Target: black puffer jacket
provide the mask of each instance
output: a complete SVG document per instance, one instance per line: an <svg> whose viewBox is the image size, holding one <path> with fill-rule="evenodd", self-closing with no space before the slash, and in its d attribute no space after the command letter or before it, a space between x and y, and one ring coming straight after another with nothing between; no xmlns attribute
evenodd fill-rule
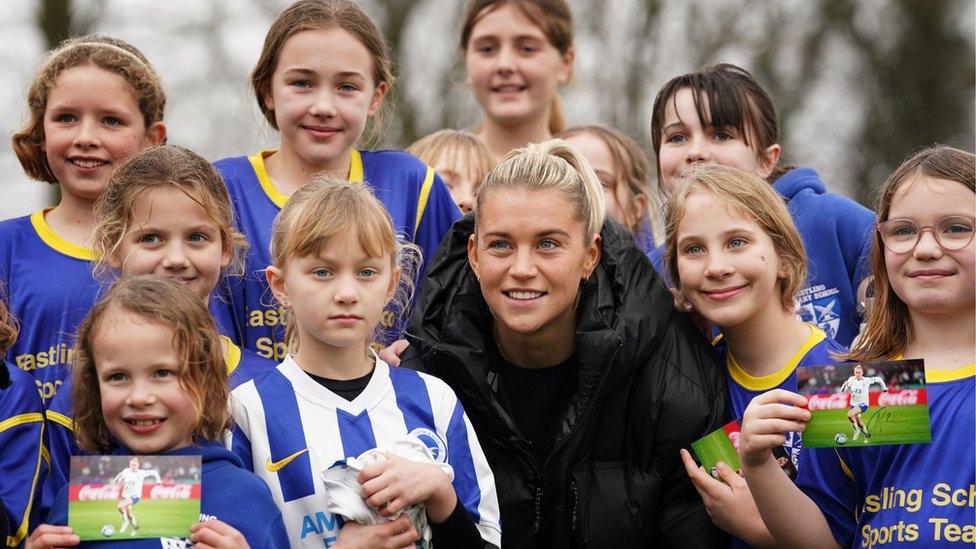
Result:
<svg viewBox="0 0 976 549"><path fill-rule="evenodd" d="M456 222L430 264L422 294L411 319L410 338L413 350L402 364L440 376L457 392L494 472L501 510L504 547L579 547L608 548L678 546L685 548L726 546L728 541L709 519L680 462L679 449L721 425L726 404L725 382L714 354L686 316L675 312L671 295L658 280L648 260L621 226L609 221L602 229L602 261L582 290L576 336L579 377L578 389L560 422L550 456L536 458L488 383L494 371L488 351L490 314L466 258L466 244L474 225L470 214Z"/></svg>

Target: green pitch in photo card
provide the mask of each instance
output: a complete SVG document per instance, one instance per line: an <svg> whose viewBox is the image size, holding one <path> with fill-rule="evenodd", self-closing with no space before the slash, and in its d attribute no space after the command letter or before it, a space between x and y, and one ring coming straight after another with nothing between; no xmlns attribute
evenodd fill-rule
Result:
<svg viewBox="0 0 976 549"><path fill-rule="evenodd" d="M923 359L855 363L846 363L798 368L796 374L799 393L807 397L811 419L802 435L803 447L847 447L928 443L931 439L925 372Z"/></svg>
<svg viewBox="0 0 976 549"><path fill-rule="evenodd" d="M199 520L201 495L201 456L138 456L112 455L108 456L75 456L71 458L69 493L68 524L82 540L116 540L140 538L187 538L190 534L190 527Z"/></svg>
<svg viewBox="0 0 976 549"><path fill-rule="evenodd" d="M741 474L737 451L740 432L741 418L731 422L700 439L692 443L692 450L697 460L712 477L721 480L715 467L719 461L724 462L731 468ZM797 462L800 448L799 437L796 433L789 433L785 444L774 449L773 454L779 464L791 479L795 480L797 472Z"/></svg>

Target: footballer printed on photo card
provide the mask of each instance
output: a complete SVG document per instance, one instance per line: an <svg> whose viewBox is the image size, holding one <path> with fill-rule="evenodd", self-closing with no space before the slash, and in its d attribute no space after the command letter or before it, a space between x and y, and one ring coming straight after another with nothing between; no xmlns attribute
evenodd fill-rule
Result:
<svg viewBox="0 0 976 549"><path fill-rule="evenodd" d="M836 447L928 443L931 438L924 365L921 359L855 363L851 362L798 368L796 372L798 392L808 398L811 417L803 434L803 442L806 447Z"/></svg>
<svg viewBox="0 0 976 549"><path fill-rule="evenodd" d="M69 493L68 524L82 540L115 540L139 538L187 538L190 534L190 527L199 520L201 495L201 456L109 455L105 456L75 456L71 457Z"/></svg>
<svg viewBox="0 0 976 549"><path fill-rule="evenodd" d="M698 461L712 477L720 480L716 467L719 461L723 462L741 475L741 468L737 451L741 428L741 418L733 421L692 443L692 449ZM801 443L801 439L798 433L789 433L785 444L774 448L772 452L777 462L791 480L795 480L797 473L797 464Z"/></svg>

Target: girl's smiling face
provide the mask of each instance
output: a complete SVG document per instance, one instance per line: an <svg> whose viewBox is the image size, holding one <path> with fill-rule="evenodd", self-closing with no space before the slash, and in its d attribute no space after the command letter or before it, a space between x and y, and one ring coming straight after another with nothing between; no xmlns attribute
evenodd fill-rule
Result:
<svg viewBox="0 0 976 549"><path fill-rule="evenodd" d="M43 148L52 172L66 195L93 202L101 194L115 168L128 157L150 146L162 143L165 138L165 126L159 121L148 127L129 84L119 75L90 64L65 69L59 76L48 94L44 117L44 139Z"/></svg>
<svg viewBox="0 0 976 549"><path fill-rule="evenodd" d="M886 269L892 289L908 307L911 313L947 315L965 311L972 311L976 303L976 242L971 240L963 249L949 251L939 244L931 231L922 230L915 248L905 253L894 253L886 247L884 253ZM945 217L958 216L969 218L968 232L972 233L972 219L976 214L975 194L959 182L917 175L901 184L892 197L888 220L905 219L913 221L918 227L937 226ZM951 227L953 231L967 230L963 224Z"/></svg>
<svg viewBox="0 0 976 549"><path fill-rule="evenodd" d="M503 125L516 124L547 115L558 85L566 82L570 78L574 54L572 49L563 54L551 43L545 33L512 2L496 8L489 7L478 19L465 46L465 61L469 80L476 99L488 118Z"/></svg>
<svg viewBox="0 0 976 549"><path fill-rule="evenodd" d="M120 308L114 308L106 312L95 330L92 339L92 347L104 421L115 438L133 452L140 454L157 454L186 446L192 443L192 430L196 422L196 413L180 382L180 372L184 366L174 345L174 330L170 327L155 323L138 315Z"/></svg>
<svg viewBox="0 0 976 549"><path fill-rule="evenodd" d="M174 279L188 286L197 296L206 301L220 279L221 269L227 266L232 254L222 240L220 227L200 204L181 189L171 185L151 188L140 195L133 203L131 225L118 248L118 265L125 275L155 274Z"/></svg>
<svg viewBox="0 0 976 549"><path fill-rule="evenodd" d="M281 152L297 157L301 162L317 171L326 170L334 171L346 161L346 155L363 133L368 117L374 114L381 104L387 89L386 83L375 84L374 79L374 63L369 51L356 36L338 26L295 33L285 42L269 86L262 98L266 107L274 111L275 120L281 135Z"/></svg>
<svg viewBox="0 0 976 549"><path fill-rule="evenodd" d="M785 267L780 260L772 240L759 224L727 201L709 192L697 192L689 196L676 235L676 250L680 289L698 313L712 323L723 328L732 328L759 318L774 318L784 312L780 295L780 280L786 276Z"/></svg>

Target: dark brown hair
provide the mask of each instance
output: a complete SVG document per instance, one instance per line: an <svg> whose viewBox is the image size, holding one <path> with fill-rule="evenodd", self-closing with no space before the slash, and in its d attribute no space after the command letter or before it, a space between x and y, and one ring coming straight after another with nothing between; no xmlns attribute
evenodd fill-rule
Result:
<svg viewBox="0 0 976 549"><path fill-rule="evenodd" d="M164 145L145 150L126 159L113 174L107 186L93 208L93 250L99 259L96 272L104 272L109 262L114 261L120 264L124 258L118 257L118 250L125 236L132 228L135 200L154 189L164 187L175 187L183 192L206 211L219 228L223 250L230 253L231 260L224 273L238 275L243 274L243 263L248 244L244 236L235 229L232 207L224 182L211 163L189 149L173 145Z"/></svg>
<svg viewBox="0 0 976 549"><path fill-rule="evenodd" d="M268 32L258 61L251 74L251 84L260 109L265 118L274 129L278 129L274 111L266 106L264 98L269 93L282 49L289 38L301 32L336 27L343 29L356 37L371 55L374 66L373 83L375 87L385 82L387 89L387 96L393 95L395 82L390 59L383 36L368 15L356 4L347 0L299 0L284 10L273 23ZM394 102L388 96L382 107L373 118L373 122L367 129L363 141L366 147L375 141L388 114L387 109Z"/></svg>
<svg viewBox="0 0 976 549"><path fill-rule="evenodd" d="M657 173L660 181L660 156L667 104L674 103L677 92L684 88L691 89L697 114L702 127L731 127L736 129L747 145L752 148L758 159L763 160L763 151L779 142L779 131L776 111L770 97L749 71L732 64L722 63L673 78L664 85L658 93L653 103L651 130L652 146L657 159ZM773 182L791 168L776 166L766 181Z"/></svg>
<svg viewBox="0 0 976 549"><path fill-rule="evenodd" d="M49 54L35 76L28 91L28 103L30 118L27 124L12 136L12 147L26 174L33 179L57 184L43 148L45 142L44 115L50 90L54 87L59 76L67 69L90 64L119 76L128 84L138 104L146 128L163 120L166 99L161 81L145 56L131 44L119 39L98 35L67 39Z"/></svg>
<svg viewBox="0 0 976 549"><path fill-rule="evenodd" d="M146 322L174 330L173 345L180 359L179 382L195 412L195 420L189 433L194 441L218 440L231 421L228 408L229 385L222 344L209 309L191 290L177 282L154 275L141 275L120 279L91 310L79 327L72 367L72 407L75 435L79 446L93 453L107 453L113 450L113 437L102 414L100 389L93 349L94 339L105 316L117 311L125 311L139 316Z"/></svg>
<svg viewBox="0 0 976 549"><path fill-rule="evenodd" d="M474 27L481 18L494 10L509 4L515 6L531 21L542 30L549 41L562 55L566 55L573 46L573 29L572 12L565 0L471 0L465 12L460 37L460 50L466 53ZM555 95L550 106L549 132L554 135L564 131L566 124L559 97Z"/></svg>
<svg viewBox="0 0 976 549"><path fill-rule="evenodd" d="M842 356L842 360L859 361L891 359L901 354L915 338L907 305L892 289L886 266L880 232L875 230L871 255L871 263L875 298L867 316L865 328L851 348L850 353ZM878 191L877 210L877 221L881 223L888 220L893 198L901 186L921 176L957 182L976 194L976 157L971 153L947 146L935 146L921 150L902 163L887 179Z"/></svg>

